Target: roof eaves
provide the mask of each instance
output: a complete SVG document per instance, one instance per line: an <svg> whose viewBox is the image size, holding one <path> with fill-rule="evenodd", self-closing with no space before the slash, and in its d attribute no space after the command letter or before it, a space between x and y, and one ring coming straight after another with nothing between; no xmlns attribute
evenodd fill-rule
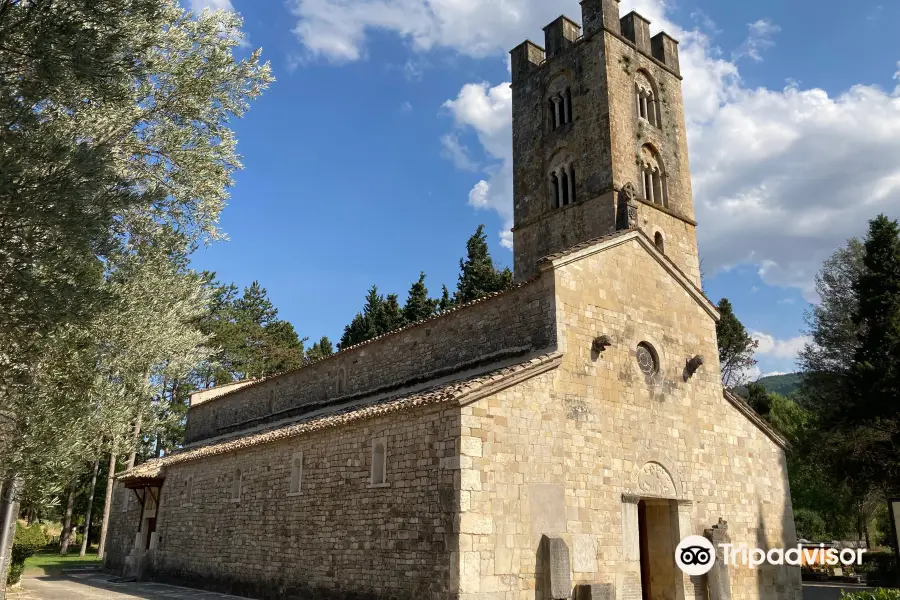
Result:
<svg viewBox="0 0 900 600"><path fill-rule="evenodd" d="M561 363L562 353L555 352L537 356L506 367L416 393L362 405L356 405L343 412L338 411L255 434L178 452L162 458L151 460L117 476L120 481L157 477L165 467L211 456L223 454L314 432L333 428L378 416L429 405L452 401L466 404L557 367Z"/></svg>
<svg viewBox="0 0 900 600"><path fill-rule="evenodd" d="M792 446L790 442L779 433L740 397L726 389L723 389L723 395L727 401L746 417L764 433L775 443L785 451L791 450Z"/></svg>
<svg viewBox="0 0 900 600"><path fill-rule="evenodd" d="M245 391L249 388L295 373L325 361L331 360L382 339L393 336L474 306L504 295L510 292L525 287L540 278L540 274L529 279L513 285L504 290L491 293L471 301L390 331L365 341L340 350L332 354L307 363L297 368L287 371L260 378L248 385L232 390L203 402L204 405L230 396Z"/></svg>

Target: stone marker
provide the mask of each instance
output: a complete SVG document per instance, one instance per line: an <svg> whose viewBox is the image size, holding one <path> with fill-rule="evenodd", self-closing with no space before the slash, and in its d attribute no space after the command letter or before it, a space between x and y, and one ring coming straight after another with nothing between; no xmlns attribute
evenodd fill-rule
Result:
<svg viewBox="0 0 900 600"><path fill-rule="evenodd" d="M545 598L549 600L568 600L571 596L572 587L569 550L563 538L544 535L541 542L542 560L543 565Z"/></svg>
<svg viewBox="0 0 900 600"><path fill-rule="evenodd" d="M580 584L575 587L575 600L614 600L614 589L613 584L608 583L598 584Z"/></svg>
<svg viewBox="0 0 900 600"><path fill-rule="evenodd" d="M713 544L716 554L716 561L712 568L707 574L708 600L731 600L731 593L730 578L728 567L725 563L724 553L720 545L727 544L731 542L728 532L727 522L720 518L717 524L710 528L704 530L704 536Z"/></svg>

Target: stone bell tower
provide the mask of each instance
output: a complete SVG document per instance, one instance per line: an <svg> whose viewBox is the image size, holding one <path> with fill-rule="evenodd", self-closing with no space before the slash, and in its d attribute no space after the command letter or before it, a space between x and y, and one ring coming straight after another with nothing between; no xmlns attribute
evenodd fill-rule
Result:
<svg viewBox="0 0 900 600"><path fill-rule="evenodd" d="M513 117L514 203L514 271L519 282L536 274L538 259L622 229L639 228L699 287L700 279L677 42L663 31L651 37L648 21L634 11L620 18L618 0L581 0L583 28L563 15L544 28L545 48L528 41L511 50Z"/></svg>

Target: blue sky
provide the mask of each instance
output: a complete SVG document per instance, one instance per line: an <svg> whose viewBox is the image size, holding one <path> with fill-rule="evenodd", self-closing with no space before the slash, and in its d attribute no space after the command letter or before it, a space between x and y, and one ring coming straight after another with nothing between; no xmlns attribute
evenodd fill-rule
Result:
<svg viewBox="0 0 900 600"><path fill-rule="evenodd" d="M511 207L508 49L527 38L542 42L541 28L561 12L581 21L577 0L230 0L190 0L194 8L208 6L235 10L242 15L249 48L261 47L278 80L235 126L244 163L220 224L231 240L197 252L193 264L243 286L257 279L302 336L338 338L372 284L402 297L423 269L432 295L439 296L441 283L453 290L467 237L484 222L496 261L510 266L512 255L500 236L508 229ZM864 233L866 221L881 211L896 219L900 202L900 100L896 78L900 54L894 30L900 21L900 4L874 0L847 5L827 0L760 0L755 2L622 0L622 15L634 8L680 40L697 222L708 295L715 301L728 296L744 324L760 338L759 367L762 373L791 371L797 349L802 346L803 312L815 298L812 279L822 260L848 237Z"/></svg>

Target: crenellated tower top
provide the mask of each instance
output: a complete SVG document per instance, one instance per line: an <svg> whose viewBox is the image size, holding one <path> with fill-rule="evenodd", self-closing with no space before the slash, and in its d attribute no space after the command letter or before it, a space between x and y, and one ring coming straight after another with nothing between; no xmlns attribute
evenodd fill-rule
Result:
<svg viewBox="0 0 900 600"><path fill-rule="evenodd" d="M514 209L515 274L520 281L536 273L538 259L626 227L641 227L686 273L700 283L682 101L678 42L664 31L650 36L650 22L635 11L620 18L618 0L581 0L583 27L563 14L545 27L543 48L528 39L511 51L513 106ZM619 194L628 185L629 195Z"/></svg>

